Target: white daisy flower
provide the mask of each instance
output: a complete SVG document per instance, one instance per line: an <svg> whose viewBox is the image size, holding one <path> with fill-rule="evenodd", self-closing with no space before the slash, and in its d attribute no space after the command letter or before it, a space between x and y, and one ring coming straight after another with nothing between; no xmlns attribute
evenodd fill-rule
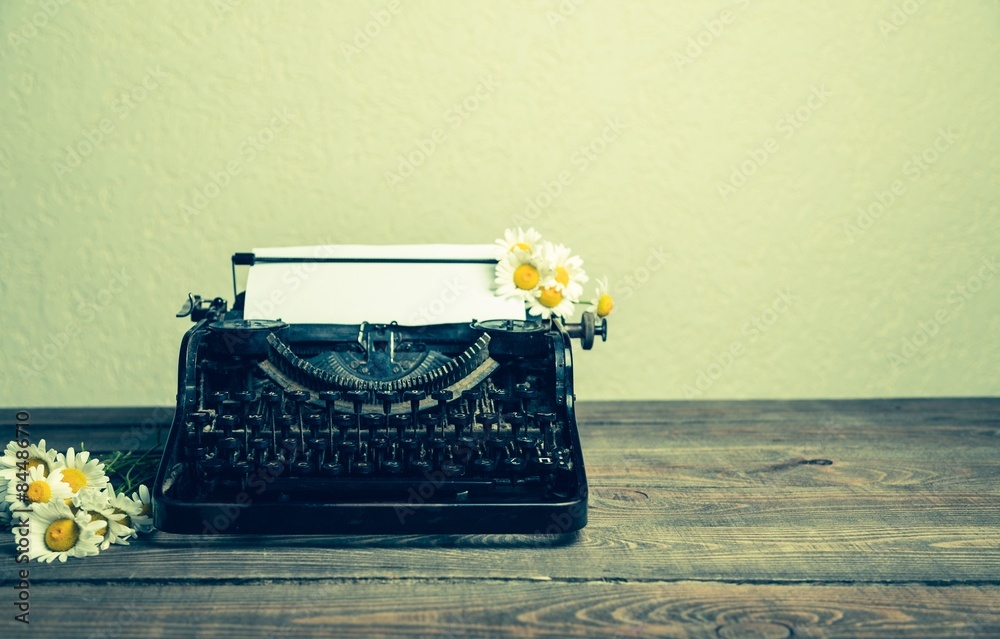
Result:
<svg viewBox="0 0 1000 639"><path fill-rule="evenodd" d="M122 493L115 493L112 489L107 493L110 501L110 506L115 513L123 517L122 523L133 531L133 537L137 536L134 531L135 525L133 518L140 518L142 515L142 510L143 506L141 502L136 502L131 498Z"/></svg>
<svg viewBox="0 0 1000 639"><path fill-rule="evenodd" d="M555 317L566 318L574 313L574 303L553 285L539 288L529 301L529 314L537 315L544 319Z"/></svg>
<svg viewBox="0 0 1000 639"><path fill-rule="evenodd" d="M535 229L529 228L526 232L520 228L505 230L503 238L496 240L494 250L497 260L503 260L509 253L514 252L521 251L530 253L541 240L541 235Z"/></svg>
<svg viewBox="0 0 1000 639"><path fill-rule="evenodd" d="M516 251L509 253L497 263L495 282L498 286L496 294L502 297L513 297L529 302L538 285L551 276L552 268L545 260L545 256L540 246L536 246L531 252L521 251Z"/></svg>
<svg viewBox="0 0 1000 639"><path fill-rule="evenodd" d="M17 441L10 441L0 459L0 477L10 476L8 471L17 471L19 463L26 461L28 469L38 466L42 466L46 474L55 465L58 455L56 449L47 449L45 439L40 439L37 444L30 444L27 448L28 455L27 459L17 457L17 452L25 449L20 446Z"/></svg>
<svg viewBox="0 0 1000 639"><path fill-rule="evenodd" d="M65 482L60 469L53 469L46 475L43 467L39 465L28 469L25 481L15 475L8 483L8 490L5 500L13 508L27 509L38 505L56 501L65 502L73 495L70 486ZM26 484L26 489L22 492L17 490L17 484Z"/></svg>
<svg viewBox="0 0 1000 639"><path fill-rule="evenodd" d="M56 467L62 470L62 478L69 486L74 495L84 488L100 490L108 485L109 480L104 471L104 465L96 459L89 459L90 455L89 451L82 451L77 454L71 446L65 455L60 454L56 462Z"/></svg>
<svg viewBox="0 0 1000 639"><path fill-rule="evenodd" d="M75 514L63 500L55 500L47 503L37 504L28 516L29 531L28 538L29 545L28 558L48 563L57 559L64 563L68 557L84 557L98 554L102 537L95 532L105 525L102 521L91 521L86 513L81 510Z"/></svg>
<svg viewBox="0 0 1000 639"><path fill-rule="evenodd" d="M113 489L109 486L103 490L83 489L74 496L72 502L76 509L86 513L89 517L89 521L100 521L104 525L95 533L104 537L99 546L101 550L106 550L111 544L128 545L127 540L136 536L136 531L126 524L127 516L124 512L117 511L112 504Z"/></svg>
<svg viewBox="0 0 1000 639"><path fill-rule="evenodd" d="M613 311L614 303L610 293L607 276L596 281L598 285L595 299L587 309L587 311L593 312L600 318L607 317Z"/></svg>
<svg viewBox="0 0 1000 639"><path fill-rule="evenodd" d="M153 524L150 491L146 485L142 484L139 488L138 492L133 493L131 497L132 502L140 507L138 514L131 516L132 525L139 533L148 533L153 531Z"/></svg>
<svg viewBox="0 0 1000 639"><path fill-rule="evenodd" d="M589 280L583 269L583 260L578 256L572 255L570 249L562 244L554 245L550 243L545 243L545 249L547 254L546 262L553 265L553 281L551 285L572 301L578 301L583 292L583 284Z"/></svg>

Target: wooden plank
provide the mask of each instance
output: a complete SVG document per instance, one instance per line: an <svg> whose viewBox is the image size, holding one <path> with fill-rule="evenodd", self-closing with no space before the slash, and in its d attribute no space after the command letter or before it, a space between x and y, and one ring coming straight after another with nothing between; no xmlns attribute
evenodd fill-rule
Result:
<svg viewBox="0 0 1000 639"><path fill-rule="evenodd" d="M667 637L698 639L742 638L881 639L896 637L994 637L1000 635L1000 618L995 607L1000 595L999 587L967 587L814 585L788 586L684 582L670 583L611 583L600 581L565 582L500 579L446 580L326 580L302 583L268 582L161 585L152 583L118 586L109 573L106 581L75 585L31 583L31 636L88 637L92 636L203 637L407 637L476 638L504 636L561 638L579 636L617 639ZM16 624L6 615L0 627L9 628Z"/></svg>
<svg viewBox="0 0 1000 639"><path fill-rule="evenodd" d="M127 562L131 580L153 571L167 579L184 579L193 574L219 575L240 571L253 578L284 577L318 578L330 572L361 578L503 577L760 580L765 581L920 581L958 583L994 583L1000 573L1000 481L995 452L1000 400L868 400L841 402L681 402L597 403L581 407L581 420L588 419L583 438L592 494L589 525L580 535L557 539L509 536L186 537L158 534L129 548L116 548L95 558L58 567L58 579L79 580ZM66 414L49 418L51 433L78 436L83 430ZM122 416L90 435L121 439ZM258 561L261 555L282 557L277 564Z"/></svg>
<svg viewBox="0 0 1000 639"><path fill-rule="evenodd" d="M97 557L58 566L37 566L38 575L66 581L83 580L125 564L129 570L117 574L122 581L137 580L154 573L163 579L187 579L193 574L214 576L238 573L250 578L321 578L331 573L359 578L516 577L575 579L600 578L632 580L683 579L753 580L783 582L802 581L996 583L1000 572L1000 508L996 496L975 492L917 496L904 491L890 494L827 489L767 490L643 489L594 486L589 525L580 534L556 537L512 535L358 536L187 536L156 533L127 547L114 547ZM3 547L10 549L13 540L4 540Z"/></svg>

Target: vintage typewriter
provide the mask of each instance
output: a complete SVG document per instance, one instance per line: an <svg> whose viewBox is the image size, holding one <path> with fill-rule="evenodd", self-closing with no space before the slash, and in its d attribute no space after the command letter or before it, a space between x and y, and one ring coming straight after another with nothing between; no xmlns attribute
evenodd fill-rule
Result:
<svg viewBox="0 0 1000 639"><path fill-rule="evenodd" d="M181 341L177 407L154 486L154 519L157 529L175 533L567 533L586 525L587 483L574 410L571 338L579 338L585 350L607 335L607 323L585 312L579 325L529 319L522 302L501 301L491 290L495 262L489 245L406 247L308 247L233 255L234 303L191 295L180 314L196 322ZM237 266L249 266L246 291L237 295Z"/></svg>

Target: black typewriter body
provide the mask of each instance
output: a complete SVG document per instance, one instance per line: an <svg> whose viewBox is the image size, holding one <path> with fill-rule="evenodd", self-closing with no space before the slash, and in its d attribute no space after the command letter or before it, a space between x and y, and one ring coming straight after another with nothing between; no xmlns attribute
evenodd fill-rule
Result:
<svg viewBox="0 0 1000 639"><path fill-rule="evenodd" d="M231 311L220 297L207 302L191 297L185 311L196 322L181 341L177 406L153 490L155 526L171 533L327 534L332 533L568 533L586 525L587 484L574 407L571 337L580 337L588 349L594 339L593 315L580 325L564 326L557 321L499 320L411 327L397 324L289 324L276 320L244 319L240 298ZM606 323L596 333L606 337Z"/></svg>

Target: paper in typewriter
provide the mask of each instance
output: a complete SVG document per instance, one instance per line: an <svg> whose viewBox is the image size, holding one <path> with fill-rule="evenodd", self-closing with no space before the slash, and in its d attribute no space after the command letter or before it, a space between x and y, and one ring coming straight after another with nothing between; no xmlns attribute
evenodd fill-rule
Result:
<svg viewBox="0 0 1000 639"><path fill-rule="evenodd" d="M334 245L253 249L257 258L281 258L298 260L290 262L258 262L249 268L243 316L247 319L280 319L287 323L324 324L397 323L409 326L467 322L490 319L525 319L524 303L495 296L495 262L492 245L408 245L388 246Z"/></svg>

